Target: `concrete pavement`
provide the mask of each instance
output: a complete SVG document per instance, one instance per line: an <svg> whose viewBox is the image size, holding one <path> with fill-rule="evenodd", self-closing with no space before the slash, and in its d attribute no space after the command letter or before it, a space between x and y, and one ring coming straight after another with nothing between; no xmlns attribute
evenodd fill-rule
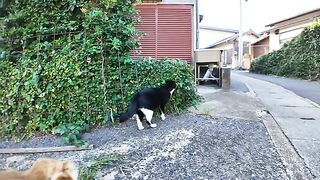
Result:
<svg viewBox="0 0 320 180"><path fill-rule="evenodd" d="M314 178L310 172L303 159L299 155L286 136L273 118L268 112L266 106L257 98L255 93L252 90L248 91L242 87L248 86L239 79L233 77L232 82L238 82L231 85L231 90L222 90L214 87L202 86L198 86L198 91L204 98L204 102L195 108L190 108L190 112L194 113L207 115L215 117L221 117L234 118L245 121L253 121L257 122L262 121L277 151L280 156L287 175L289 179L312 179Z"/></svg>
<svg viewBox="0 0 320 180"><path fill-rule="evenodd" d="M232 78L242 81L249 89L255 93L257 97L266 107L290 142L294 147L297 152L302 158L314 176L320 180L320 109L318 106L306 99L297 95L290 91L280 86L264 81L248 77L240 73L233 73Z"/></svg>

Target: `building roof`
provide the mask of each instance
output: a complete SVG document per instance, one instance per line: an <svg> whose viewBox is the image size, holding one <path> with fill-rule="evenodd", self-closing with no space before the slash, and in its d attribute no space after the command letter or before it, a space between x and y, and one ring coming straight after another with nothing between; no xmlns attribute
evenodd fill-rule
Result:
<svg viewBox="0 0 320 180"><path fill-rule="evenodd" d="M260 37L260 35L251 29L249 29L249 30L243 33L243 35L253 35L257 37Z"/></svg>
<svg viewBox="0 0 320 180"><path fill-rule="evenodd" d="M269 37L269 34L267 33L265 33L262 35L256 40L249 44L249 45L253 45Z"/></svg>
<svg viewBox="0 0 320 180"><path fill-rule="evenodd" d="M316 8L318 9L315 9L301 13L297 15L284 19L278 21L267 25L264 27L270 27L275 25L276 24L277 24L290 20L303 16L309 14L319 11L320 13L320 8Z"/></svg>
<svg viewBox="0 0 320 180"><path fill-rule="evenodd" d="M238 38L238 34L237 34L230 36L221 40L210 45L204 48L206 49L207 48L211 48L220 44L234 41L235 40Z"/></svg>
<svg viewBox="0 0 320 180"><path fill-rule="evenodd" d="M239 33L235 34L226 38L223 39L210 45L204 48L211 48L218 45L225 43L231 42L238 39L239 35L237 34ZM243 33L243 35L253 35L257 37L259 37L259 34L255 33L252 29L249 29L249 30Z"/></svg>
<svg viewBox="0 0 320 180"><path fill-rule="evenodd" d="M231 29L225 28L212 27L208 26L200 26L200 29L204 29L216 31L227 32L234 33L238 33L238 30Z"/></svg>

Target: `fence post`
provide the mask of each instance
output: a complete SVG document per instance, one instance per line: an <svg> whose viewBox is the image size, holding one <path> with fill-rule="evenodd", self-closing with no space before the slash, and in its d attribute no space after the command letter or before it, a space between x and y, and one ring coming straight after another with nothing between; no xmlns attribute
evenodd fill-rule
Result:
<svg viewBox="0 0 320 180"><path fill-rule="evenodd" d="M231 83L231 68L229 67L222 67L221 70L222 70L220 79L221 83L221 87L224 89L230 89Z"/></svg>

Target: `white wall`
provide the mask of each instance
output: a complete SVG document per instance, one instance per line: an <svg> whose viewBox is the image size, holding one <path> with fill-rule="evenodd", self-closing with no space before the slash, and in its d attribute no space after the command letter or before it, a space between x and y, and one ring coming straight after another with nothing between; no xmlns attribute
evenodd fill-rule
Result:
<svg viewBox="0 0 320 180"><path fill-rule="evenodd" d="M270 50L269 50L270 52L280 49L280 43L279 34L276 35L274 32L271 32L269 36L269 44Z"/></svg>
<svg viewBox="0 0 320 180"><path fill-rule="evenodd" d="M208 46L213 44L225 38L232 36L235 33L227 32L217 31L206 29L200 28L199 39L199 46L200 50L202 48L208 47Z"/></svg>
<svg viewBox="0 0 320 180"><path fill-rule="evenodd" d="M304 28L309 26L314 23L312 22L307 22L309 23L304 23L304 24L288 28L282 29L281 28L279 37L280 41L280 45L281 47L284 43L289 41L294 37L298 35L302 32Z"/></svg>
<svg viewBox="0 0 320 180"><path fill-rule="evenodd" d="M300 34L303 30L305 28L314 23L312 22L307 22L302 24L290 27L286 27L279 29L279 33L277 36L274 31L270 33L269 43L270 45L270 51L272 51L280 49L283 45L284 43L289 41L296 36Z"/></svg>

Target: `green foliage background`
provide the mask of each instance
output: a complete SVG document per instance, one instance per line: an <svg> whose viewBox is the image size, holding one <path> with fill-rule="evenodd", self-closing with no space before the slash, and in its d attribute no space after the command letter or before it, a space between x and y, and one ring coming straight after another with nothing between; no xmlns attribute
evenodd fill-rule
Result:
<svg viewBox="0 0 320 180"><path fill-rule="evenodd" d="M179 60L165 60L161 61L149 60L133 61L129 52L137 46L138 33L133 26L137 21L134 2L130 0L68 0L64 1L52 0L27 0L25 1L16 1L8 6L8 15L4 20L4 30L0 35L6 41L2 45L0 52L0 137L22 137L31 136L34 132L55 133L62 134L64 143L83 144L79 139L80 133L87 130L91 127L96 127L108 123L112 114L115 118L118 113L125 110L134 92L144 87L152 87L160 85L167 79L177 80L178 89L175 93L168 108L168 112L180 112L193 105L199 101L193 81L193 77L190 66Z"/></svg>
<svg viewBox="0 0 320 180"><path fill-rule="evenodd" d="M280 50L272 52L259 58L254 61L251 65L250 71L263 74L270 74L295 78L313 80L320 80L320 19L317 22L303 30L301 34L294 38L289 42L284 45Z"/></svg>

